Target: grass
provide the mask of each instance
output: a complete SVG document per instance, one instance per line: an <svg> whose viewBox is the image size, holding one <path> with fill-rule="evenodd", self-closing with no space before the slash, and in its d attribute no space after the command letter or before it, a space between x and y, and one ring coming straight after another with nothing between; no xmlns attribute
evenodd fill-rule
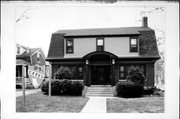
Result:
<svg viewBox="0 0 180 119"><path fill-rule="evenodd" d="M88 100L88 98L79 96L52 96L51 99L51 105L49 102L49 98L48 96L43 94L42 92L37 92L39 93L27 95L26 98L26 105L24 108L23 103L23 97L17 97L16 100L16 112L62 112L69 113L67 112L73 113L77 113L81 111L87 102Z"/></svg>
<svg viewBox="0 0 180 119"><path fill-rule="evenodd" d="M107 101L107 113L163 113L164 111L164 97L151 96L149 97L131 98L108 98Z"/></svg>

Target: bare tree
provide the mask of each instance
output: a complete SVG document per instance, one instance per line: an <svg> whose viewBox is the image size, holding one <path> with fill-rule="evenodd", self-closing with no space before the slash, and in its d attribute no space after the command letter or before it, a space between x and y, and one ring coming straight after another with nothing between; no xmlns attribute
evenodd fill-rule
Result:
<svg viewBox="0 0 180 119"><path fill-rule="evenodd" d="M30 10L32 9L29 7L28 8L24 10L20 16L16 21L16 23L20 21L21 20L30 19L30 18L26 13Z"/></svg>

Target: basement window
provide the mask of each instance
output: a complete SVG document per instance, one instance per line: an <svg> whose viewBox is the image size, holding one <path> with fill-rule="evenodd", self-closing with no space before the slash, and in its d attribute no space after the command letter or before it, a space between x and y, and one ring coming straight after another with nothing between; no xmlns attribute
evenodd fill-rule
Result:
<svg viewBox="0 0 180 119"><path fill-rule="evenodd" d="M138 39L136 38L130 38L130 52L138 52Z"/></svg>
<svg viewBox="0 0 180 119"><path fill-rule="evenodd" d="M67 39L66 42L66 53L73 53L73 39Z"/></svg>

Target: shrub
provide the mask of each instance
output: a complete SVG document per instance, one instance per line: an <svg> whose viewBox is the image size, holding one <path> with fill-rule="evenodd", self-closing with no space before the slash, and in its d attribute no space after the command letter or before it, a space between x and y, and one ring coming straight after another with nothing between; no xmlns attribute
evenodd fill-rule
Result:
<svg viewBox="0 0 180 119"><path fill-rule="evenodd" d="M52 80L51 83L51 94L53 95L57 95L61 92L59 92L60 88L60 84L59 80ZM44 81L41 87L41 91L45 93L46 94L50 93L49 92L49 81Z"/></svg>
<svg viewBox="0 0 180 119"><path fill-rule="evenodd" d="M84 84L81 82L77 81L73 81L65 79L63 80L52 80L51 83L51 95L82 95L82 91L84 87ZM44 81L41 88L42 92L47 95L49 91L49 81L45 81L45 83Z"/></svg>
<svg viewBox="0 0 180 119"><path fill-rule="evenodd" d="M156 89L156 87L152 86L154 87L150 87L144 88L144 95L153 95Z"/></svg>
<svg viewBox="0 0 180 119"><path fill-rule="evenodd" d="M131 97L139 97L143 95L143 91L144 89L142 85L136 84L130 81L127 81L123 82L118 82L116 86L117 96L126 97L126 98Z"/></svg>
<svg viewBox="0 0 180 119"><path fill-rule="evenodd" d="M57 70L57 72L55 74L55 78L60 80L65 79L71 79L72 73L69 69L68 67L62 66Z"/></svg>
<svg viewBox="0 0 180 119"><path fill-rule="evenodd" d="M46 94L48 94L49 86L49 81L44 81L41 86L41 91L45 93Z"/></svg>
<svg viewBox="0 0 180 119"><path fill-rule="evenodd" d="M84 84L81 82L77 81L73 81L71 82L70 93L69 91L70 95L82 95L82 91L84 87Z"/></svg>
<svg viewBox="0 0 180 119"><path fill-rule="evenodd" d="M143 73L139 72L141 71L135 70L131 70L133 71L130 71L127 77L127 80L132 82L138 85L144 85L145 81L145 77L144 77Z"/></svg>
<svg viewBox="0 0 180 119"><path fill-rule="evenodd" d="M68 95L70 91L71 86L71 82L73 81L70 80L64 79L60 81L60 85L59 85L61 93L61 95Z"/></svg>

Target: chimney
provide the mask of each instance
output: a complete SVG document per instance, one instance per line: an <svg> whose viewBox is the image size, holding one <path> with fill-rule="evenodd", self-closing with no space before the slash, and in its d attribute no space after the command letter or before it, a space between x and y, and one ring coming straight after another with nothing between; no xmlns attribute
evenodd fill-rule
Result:
<svg viewBox="0 0 180 119"><path fill-rule="evenodd" d="M142 20L142 27L148 27L148 17L143 17Z"/></svg>

